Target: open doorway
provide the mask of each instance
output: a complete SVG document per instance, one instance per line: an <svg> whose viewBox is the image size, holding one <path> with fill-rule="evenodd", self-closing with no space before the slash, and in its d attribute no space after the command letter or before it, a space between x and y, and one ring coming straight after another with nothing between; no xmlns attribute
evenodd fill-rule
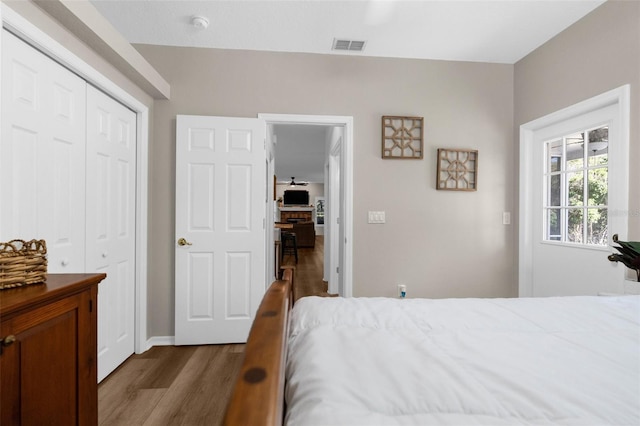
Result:
<svg viewBox="0 0 640 426"><path fill-rule="evenodd" d="M274 202L267 202L267 222L307 222L306 226L312 228L314 233L313 256L320 255L321 267L315 273L322 275L322 280L328 282L328 292L348 297L352 295L352 238L352 117L334 116L312 116L269 114L258 114L267 123L267 174L277 178L268 180L269 184L268 193L273 193ZM275 277L277 267L276 259L281 248L277 242L279 230L267 233L268 277ZM306 192L309 197L296 206L296 200L287 200L289 205L285 205L284 190ZM300 250L309 251L308 229L301 229L305 239Z"/></svg>

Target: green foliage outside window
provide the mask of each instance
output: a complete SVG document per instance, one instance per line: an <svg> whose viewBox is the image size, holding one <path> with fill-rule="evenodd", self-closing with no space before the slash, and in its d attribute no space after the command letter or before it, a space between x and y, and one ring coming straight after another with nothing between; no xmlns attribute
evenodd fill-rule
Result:
<svg viewBox="0 0 640 426"><path fill-rule="evenodd" d="M608 170L605 166L600 168L592 169L588 171L588 199L586 212L587 214L587 244L606 245L608 236L608 220L606 207L608 203ZM583 226L584 226L583 215L584 209L573 209L569 211L568 220L568 240L572 242L583 242ZM569 190L569 206L584 206L584 181L582 173L572 175L568 186ZM606 157L596 159L598 165L602 164L606 165Z"/></svg>

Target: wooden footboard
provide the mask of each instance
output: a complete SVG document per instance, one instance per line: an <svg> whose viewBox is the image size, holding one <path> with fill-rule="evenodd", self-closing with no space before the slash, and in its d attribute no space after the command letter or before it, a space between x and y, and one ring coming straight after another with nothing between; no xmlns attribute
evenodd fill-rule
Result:
<svg viewBox="0 0 640 426"><path fill-rule="evenodd" d="M275 281L266 292L256 314L245 349L245 357L226 412L223 424L228 426L251 425L277 426L282 425L284 409L285 364L287 351L289 312L293 302L292 291L294 275L292 269L285 269L282 280Z"/></svg>

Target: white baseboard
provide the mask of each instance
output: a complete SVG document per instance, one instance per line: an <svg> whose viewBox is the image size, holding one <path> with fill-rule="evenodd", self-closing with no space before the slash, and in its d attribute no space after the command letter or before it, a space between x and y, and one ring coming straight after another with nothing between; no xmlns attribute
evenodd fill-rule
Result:
<svg viewBox="0 0 640 426"><path fill-rule="evenodd" d="M146 342L146 346L145 351L155 346L175 346L175 336L155 336L150 338Z"/></svg>

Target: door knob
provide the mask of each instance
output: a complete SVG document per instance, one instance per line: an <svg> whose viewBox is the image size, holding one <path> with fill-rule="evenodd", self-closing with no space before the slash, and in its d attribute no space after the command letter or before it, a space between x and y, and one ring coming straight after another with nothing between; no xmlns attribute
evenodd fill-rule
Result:
<svg viewBox="0 0 640 426"><path fill-rule="evenodd" d="M189 246L193 244L189 242L184 238L180 238L178 241L178 245L181 246L189 245Z"/></svg>

